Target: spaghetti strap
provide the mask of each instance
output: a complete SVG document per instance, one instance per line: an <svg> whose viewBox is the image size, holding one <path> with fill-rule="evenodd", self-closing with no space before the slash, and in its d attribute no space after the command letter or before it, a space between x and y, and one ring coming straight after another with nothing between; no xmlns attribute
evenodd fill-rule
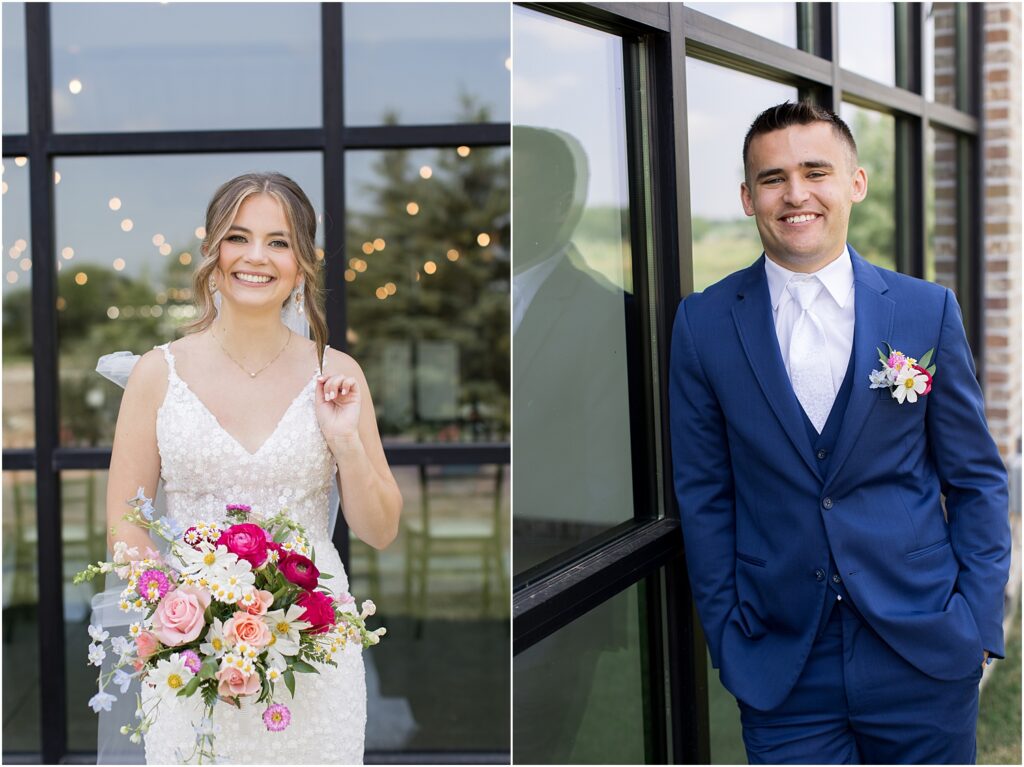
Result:
<svg viewBox="0 0 1024 767"><path fill-rule="evenodd" d="M330 348L329 344L325 345L322 359L320 365L319 369L317 371L318 374L322 374L323 369L326 363L326 358L327 352Z"/></svg>

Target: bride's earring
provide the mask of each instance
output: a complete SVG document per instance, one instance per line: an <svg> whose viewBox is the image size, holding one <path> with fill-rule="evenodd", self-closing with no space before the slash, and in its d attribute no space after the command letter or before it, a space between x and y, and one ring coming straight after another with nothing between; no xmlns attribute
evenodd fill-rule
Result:
<svg viewBox="0 0 1024 767"><path fill-rule="evenodd" d="M211 293L217 292L217 285L216 281L213 276L211 276L208 283L209 289Z"/></svg>
<svg viewBox="0 0 1024 767"><path fill-rule="evenodd" d="M301 316L304 312L304 307L303 290L302 285L296 287L293 293L297 311Z"/></svg>

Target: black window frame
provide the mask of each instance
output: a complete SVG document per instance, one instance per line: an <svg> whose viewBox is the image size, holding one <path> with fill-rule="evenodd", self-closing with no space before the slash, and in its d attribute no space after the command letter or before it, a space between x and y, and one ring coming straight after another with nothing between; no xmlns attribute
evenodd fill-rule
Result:
<svg viewBox="0 0 1024 767"><path fill-rule="evenodd" d="M660 419L646 430L641 446L655 460L652 476L634 476L635 483L659 478L646 505L634 508L634 518L516 577L513 587L513 655L521 652L635 583L641 583L645 627L648 706L658 720L644 725L662 741L647 745L648 762L710 763L706 649L687 579L673 485L668 425L668 349L676 306L694 287L685 63L688 57L797 87L801 95L838 111L843 100L896 117L896 269L923 279L925 267L925 185L929 183L925 138L929 126L951 131L958 137L957 189L958 297L980 380L983 375L984 345L983 313L984 253L980 85L984 5L959 3L956 16L957 64L957 107L940 104L924 98L924 5L895 3L896 86L886 86L838 66L838 3L794 3L797 20L797 48L784 45L678 3L619 3L516 3L524 7L644 42L649 96L645 118L650 128L650 165L654 243L649 262L633 269L650 277L637 282L646 365L641 374L631 377L630 407L642 406L644 415L660 412ZM631 177L639 155L631 152ZM632 386L644 387L638 397Z"/></svg>
<svg viewBox="0 0 1024 767"><path fill-rule="evenodd" d="M25 35L27 63L28 133L3 135L3 158L25 156L29 162L29 201L32 271L32 331L34 390L35 448L3 449L2 471L35 471L39 601L37 606L41 686L48 693L41 697L41 750L37 752L4 752L4 761L27 763L95 763L95 752L69 752L67 745L67 685L64 630L62 517L60 473L69 469L109 469L111 447L82 448L61 446L59 438L59 397L53 166L55 157L309 151L323 154L324 216L340 225L324 230L326 313L330 343L335 348L346 350L345 209L345 162L347 150L458 147L503 147L511 145L510 123L470 123L346 126L344 116L343 4L320 3L322 91L322 124L320 128L175 131L130 133L55 133L53 129L50 3L25 3ZM509 464L512 455L509 441L462 444L425 443L408 445L384 443L390 466ZM366 751L366 763L508 763L508 751ZM347 568L350 560L349 529L340 514L333 539Z"/></svg>

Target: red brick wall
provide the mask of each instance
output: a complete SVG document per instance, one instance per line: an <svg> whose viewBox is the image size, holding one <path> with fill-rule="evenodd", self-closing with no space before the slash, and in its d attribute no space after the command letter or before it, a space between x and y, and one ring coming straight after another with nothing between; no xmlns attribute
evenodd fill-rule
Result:
<svg viewBox="0 0 1024 767"><path fill-rule="evenodd" d="M1020 452L1021 428L1021 317L1022 313L1021 290L1021 173L1021 5L1016 3L989 3L985 6L983 66L983 140L985 187L984 210L985 244L985 377L984 384L990 428L1005 460Z"/></svg>

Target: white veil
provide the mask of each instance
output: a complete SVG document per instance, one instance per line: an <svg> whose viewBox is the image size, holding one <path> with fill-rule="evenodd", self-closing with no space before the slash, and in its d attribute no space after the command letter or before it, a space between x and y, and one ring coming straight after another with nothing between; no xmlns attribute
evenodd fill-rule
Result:
<svg viewBox="0 0 1024 767"><path fill-rule="evenodd" d="M100 710L97 735L97 764L145 764L144 745L131 743L128 737L120 733L120 726L134 722L141 682L133 676L130 683L124 690L111 681L106 683L105 690L117 696L109 711ZM107 573L104 590L93 597L91 624L100 626L112 636L127 634L127 626L138 616L120 611L118 604L124 583L113 573ZM129 351L118 351L103 356L98 360L96 371L123 388L140 356ZM304 338L308 338L310 328L304 314L297 310L295 301L287 300L282 308L281 315L282 323ZM336 480L332 485L328 511L328 536L333 538L340 498ZM108 678L117 662L117 653L109 653L103 661L100 670L101 677ZM153 503L158 511L166 509L162 481L158 481ZM215 306L220 310L220 293L214 295Z"/></svg>

